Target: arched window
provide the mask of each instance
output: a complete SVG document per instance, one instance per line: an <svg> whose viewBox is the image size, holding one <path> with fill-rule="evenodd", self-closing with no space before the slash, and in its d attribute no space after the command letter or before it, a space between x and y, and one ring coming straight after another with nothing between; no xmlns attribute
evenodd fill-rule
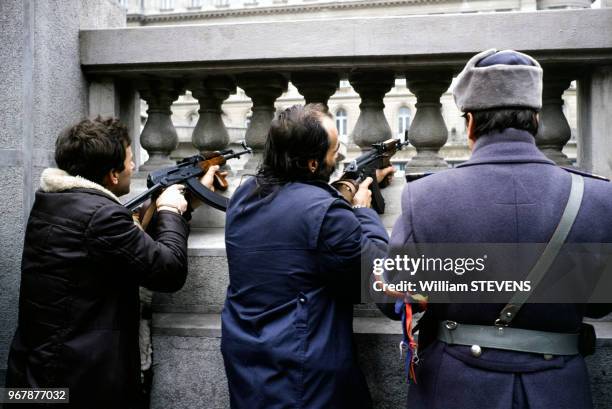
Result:
<svg viewBox="0 0 612 409"><path fill-rule="evenodd" d="M405 107L400 107L398 113L398 137L403 140L406 130L408 130L410 125L411 115L409 108Z"/></svg>
<svg viewBox="0 0 612 409"><path fill-rule="evenodd" d="M336 111L336 127L341 141L346 143L348 138L347 127L347 114L345 109L341 108Z"/></svg>

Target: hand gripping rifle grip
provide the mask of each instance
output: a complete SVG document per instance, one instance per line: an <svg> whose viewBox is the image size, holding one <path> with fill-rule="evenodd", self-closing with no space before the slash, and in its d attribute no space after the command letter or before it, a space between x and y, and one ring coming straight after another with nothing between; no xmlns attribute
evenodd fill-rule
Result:
<svg viewBox="0 0 612 409"><path fill-rule="evenodd" d="M353 198L357 191L359 187L355 180L349 179L341 179L336 181L331 184L343 197L349 204L352 204Z"/></svg>

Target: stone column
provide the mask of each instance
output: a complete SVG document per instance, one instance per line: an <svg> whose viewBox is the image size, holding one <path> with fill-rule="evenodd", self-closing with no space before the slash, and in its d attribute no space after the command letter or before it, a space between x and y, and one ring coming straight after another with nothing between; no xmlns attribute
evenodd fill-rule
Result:
<svg viewBox="0 0 612 409"><path fill-rule="evenodd" d="M120 105L119 90L113 78L104 77L102 78L94 78L89 84L88 109L88 117L95 117L99 115L103 117L119 117Z"/></svg>
<svg viewBox="0 0 612 409"><path fill-rule="evenodd" d="M536 143L539 149L550 159L559 165L564 166L571 166L571 162L562 150L571 137L571 129L562 109L564 102L562 98L564 91L570 86L571 80L565 76L554 73L550 73L550 70L546 70L543 79L543 102L540 114L540 122L538 132L536 136Z"/></svg>
<svg viewBox="0 0 612 409"><path fill-rule="evenodd" d="M244 167L245 170L252 171L258 167L262 159L262 152L270 126L271 121L274 117L275 109L274 104L276 100L281 94L287 90L288 81L282 75L274 73L250 73L237 76L238 84L252 101L252 116L245 135L246 143L254 150L253 154Z"/></svg>
<svg viewBox="0 0 612 409"><path fill-rule="evenodd" d="M173 103L183 91L181 84L174 80L166 79L158 79L156 80L147 80L138 82L138 89L142 98L147 102L148 106L147 112L148 116L140 137L140 142L142 146L149 154L149 159L141 166L140 170L147 171L174 164L174 163L169 157L170 152L176 148L178 144L178 138L176 130L171 119L172 112L170 108Z"/></svg>
<svg viewBox="0 0 612 409"><path fill-rule="evenodd" d="M612 161L609 156L612 151L612 118L609 111L612 104L612 66L606 66L597 68L578 80L578 96L577 100L578 116L578 128L579 128L577 145L578 149L578 167L611 178L612 174Z"/></svg>
<svg viewBox="0 0 612 409"><path fill-rule="evenodd" d="M220 150L226 148L230 141L228 132L223 122L221 106L224 100L228 98L230 94L235 93L236 85L231 77L223 76L212 76L202 80L196 80L191 83L189 88L191 89L194 98L198 99L200 105L198 121L193 131L192 141L194 146L200 151L209 151Z"/></svg>
<svg viewBox="0 0 612 409"><path fill-rule="evenodd" d="M338 73L328 72L321 72L311 71L309 72L296 72L291 75L291 80L301 94L304 96L306 104L313 103L323 103L327 108L327 103L329 99L337 90L340 79Z"/></svg>
<svg viewBox="0 0 612 409"><path fill-rule="evenodd" d="M408 88L417 96L416 106L417 110L408 132L409 141L416 148L417 154L406 164L406 172L416 172L429 171L448 167L446 161L438 155L439 151L445 144L448 138L448 131L442 115L440 97L448 88L452 80L452 74L448 72L412 72L406 74Z"/></svg>
<svg viewBox="0 0 612 409"><path fill-rule="evenodd" d="M349 81L361 98L360 109L360 114L350 137L352 141L363 149L369 149L371 144L383 141L392 137L392 132L383 111L384 107L383 99L385 95L395 85L395 79L393 71L357 71L350 74Z"/></svg>

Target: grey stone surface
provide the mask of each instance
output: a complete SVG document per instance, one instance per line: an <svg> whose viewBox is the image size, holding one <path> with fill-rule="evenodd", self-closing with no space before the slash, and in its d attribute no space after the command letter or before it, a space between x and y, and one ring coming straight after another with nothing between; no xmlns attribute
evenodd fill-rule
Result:
<svg viewBox="0 0 612 409"><path fill-rule="evenodd" d="M150 63L148 71L163 71L154 64L172 63L175 74L182 64L185 70L195 70L197 63L207 63L200 66L221 71L236 66L231 63L241 61L242 70L265 67L287 67L287 60L295 59L292 69L300 68L299 59L304 59L302 66L306 68L339 67L349 68L364 67L392 67L417 67L436 61L443 61L458 68L465 63L467 56L489 48L528 50L542 62L609 59L612 45L612 9L593 10L565 10L542 12L415 16L331 20L322 25L319 21L294 21L266 23L133 28L118 30L84 31L81 36L81 60L87 70L95 71L93 65L118 64L139 64L144 71L144 64ZM121 67L100 67L100 71L105 72L128 70ZM420 41L406 41L418 33ZM181 47L167 47L166 44L181 44ZM607 50L602 53L588 53L600 49ZM272 47L262 47L261 44L276 44ZM207 48L201 44L215 44ZM559 50L564 53L546 53ZM279 44L278 38L286 40Z"/></svg>
<svg viewBox="0 0 612 409"><path fill-rule="evenodd" d="M154 374L151 398L151 409L190 409L194 408L225 409L229 407L229 397L222 357L220 351L220 338L215 337L209 338L162 336L155 336L153 343L153 366Z"/></svg>
<svg viewBox="0 0 612 409"><path fill-rule="evenodd" d="M88 116L91 117L101 116L106 117L120 117L120 104L119 91L112 78L105 78L97 81L93 81L89 83L88 104Z"/></svg>
<svg viewBox="0 0 612 409"><path fill-rule="evenodd" d="M585 75L578 83L578 123L580 139L579 138L577 158L579 166L589 171L612 178L612 161L611 157L612 147L612 116L610 116L610 108L612 104L612 65L595 69L590 75Z"/></svg>
<svg viewBox="0 0 612 409"><path fill-rule="evenodd" d="M153 408L186 408L205 407L209 409L229 408L229 399L223 361L220 351L220 338L216 335L203 336L201 332L190 332L191 336L176 335L177 333L164 332L165 323L159 323L159 314L157 314L154 326L154 377L151 403ZM373 333L367 330L368 324L380 329L389 326L387 320L376 319L378 324L363 322L363 333L357 333L356 338L360 364L366 376L371 393L376 403L376 409L391 409L402 408L406 400L407 389L404 376L403 361L398 359L397 348L401 335L383 329L384 333ZM183 321L175 314L166 317L168 323L174 322L178 332L189 326L188 321L195 318L192 322L197 329L206 326L220 325L219 317L203 317L199 319L192 316Z"/></svg>
<svg viewBox="0 0 612 409"><path fill-rule="evenodd" d="M189 272L186 283L182 289L175 293L170 294L160 293L155 293L153 304L154 311L165 312L220 312L225 299L228 282L228 270L226 257L202 256L189 256Z"/></svg>
<svg viewBox="0 0 612 409"><path fill-rule="evenodd" d="M155 372L152 399L152 408L181 408L204 407L212 409L229 407L226 380L220 348L220 318L218 314L154 314L154 364ZM356 318L354 324L359 363L367 379L368 385L377 409L395 409L404 408L408 391L402 359L399 359L398 346L401 336L399 323L382 318ZM612 323L597 322L598 346L597 353L587 359L596 409L612 409L612 338Z"/></svg>
<svg viewBox="0 0 612 409"><path fill-rule="evenodd" d="M0 167L0 190L3 198L0 202L0 213L1 217L0 228L0 247L2 251L2 257L0 257L0 312L0 368L5 369L8 355L8 348L14 334L15 324L17 320L17 308L19 292L20 270L23 230L23 167Z"/></svg>
<svg viewBox="0 0 612 409"><path fill-rule="evenodd" d="M23 40L28 27L25 21L25 2L19 1L1 1L0 6L0 36L2 46L0 48L0 72L2 72L2 80L0 80L0 110L3 120L0 129L0 148L5 149L21 149L22 122L13 118L19 118L23 109L23 96L24 90L23 77L27 74L24 70L24 53L27 46Z"/></svg>

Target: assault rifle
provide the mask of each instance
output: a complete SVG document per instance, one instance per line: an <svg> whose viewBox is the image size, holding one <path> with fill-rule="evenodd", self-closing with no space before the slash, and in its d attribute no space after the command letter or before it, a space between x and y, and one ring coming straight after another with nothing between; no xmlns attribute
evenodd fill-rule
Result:
<svg viewBox="0 0 612 409"><path fill-rule="evenodd" d="M407 140L403 142L399 139L392 138L385 141L373 144L371 150L363 154L348 164L343 174L340 179L332 183L332 186L336 188L350 204L354 196L358 189L360 183L368 177L372 177L373 181L370 187L372 194L372 208L376 210L378 214L383 214L385 209L385 202L379 188L385 187L390 183L387 177L379 184L376 177L376 170L385 168L391 165L390 160L393 155L398 151L409 144Z"/></svg>
<svg viewBox="0 0 612 409"><path fill-rule="evenodd" d="M226 211L228 203L228 198L213 192L202 185L199 180L202 175L206 173L211 166L218 165L224 165L229 159L237 158L246 153L252 153L252 149L242 143L244 151L234 152L231 148L220 151L214 151L192 156L179 161L177 165L156 170L150 173L147 178L147 190L129 201L124 206L133 211L141 204L150 198L154 197L167 187L176 184L185 184L187 188L196 198L218 210ZM225 191L229 185L222 174L216 171L213 185L216 190Z"/></svg>

